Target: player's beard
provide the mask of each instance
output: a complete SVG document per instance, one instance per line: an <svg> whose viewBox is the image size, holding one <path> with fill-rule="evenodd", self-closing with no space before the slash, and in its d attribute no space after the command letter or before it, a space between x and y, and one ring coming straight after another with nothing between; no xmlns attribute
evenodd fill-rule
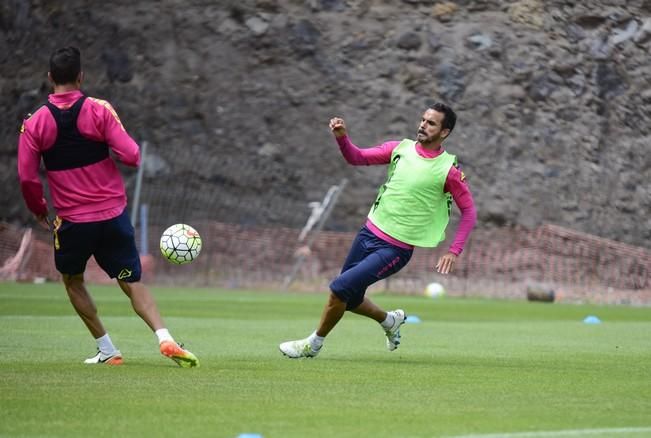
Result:
<svg viewBox="0 0 651 438"><path fill-rule="evenodd" d="M417 138L421 145L428 146L440 144L441 140L442 142L442 137L440 133L436 134L435 136L429 137L428 138L427 134L421 131L418 131Z"/></svg>

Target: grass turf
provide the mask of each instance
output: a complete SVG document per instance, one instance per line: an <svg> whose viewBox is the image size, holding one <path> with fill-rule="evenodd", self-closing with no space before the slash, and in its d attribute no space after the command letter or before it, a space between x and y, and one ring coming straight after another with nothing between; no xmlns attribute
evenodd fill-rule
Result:
<svg viewBox="0 0 651 438"><path fill-rule="evenodd" d="M318 359L289 360L276 349L279 342L306 336L315 328L326 295L302 295L285 293L153 288L158 304L173 335L201 359L201 368L185 370L158 354L155 338L133 311L117 287L95 286L90 287L108 330L126 360L122 367L84 365L81 360L94 354L95 345L58 284L35 285L0 283L0 436L205 436L234 438L243 433L257 433L264 437L428 437L517 432L578 430L581 436L591 436L589 429L613 429L612 436L651 436L651 308L581 306L489 300L451 299L433 300L422 297L374 296L375 301L387 309L401 307L423 322L403 326L403 345L393 353L385 350L383 333L375 322L348 313L329 337ZM590 314L601 317L603 324L589 326L581 321ZM611 436L596 430L594 436Z"/></svg>

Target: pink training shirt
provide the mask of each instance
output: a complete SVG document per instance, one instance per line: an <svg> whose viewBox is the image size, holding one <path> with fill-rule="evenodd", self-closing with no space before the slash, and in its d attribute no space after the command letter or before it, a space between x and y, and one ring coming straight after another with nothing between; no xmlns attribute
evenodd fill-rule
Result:
<svg viewBox="0 0 651 438"><path fill-rule="evenodd" d="M94 164L78 168L46 172L50 193L57 216L72 222L90 222L110 219L119 215L126 207L127 199L123 181L114 160L110 157ZM47 214L47 206L39 173L42 153L53 146L57 137L57 126L54 118L47 106L42 106L31 117L24 121L19 138L18 151L18 172L22 193L28 208L36 215ZM127 133L113 107L106 101L87 96L80 110L76 125L81 135L90 140L106 143L117 159L127 165L137 167L140 162L140 154L138 145ZM51 94L47 99L60 109L68 109L83 95L80 90Z"/></svg>
<svg viewBox="0 0 651 438"><path fill-rule="evenodd" d="M476 222L476 211L473 198L465 180L465 176L459 168L452 166L447 176L444 190L450 193L461 212L461 218L453 241L448 250L457 256L462 252L466 241ZM396 141L389 141L373 147L361 149L352 143L347 135L336 139L342 154L349 164L358 166L363 165L374 165L389 164L392 152L400 142ZM400 241L385 233L367 219L366 225L377 237L403 248L413 248L413 246ZM433 150L425 149L417 142L416 147L418 155L427 158L434 158L443 152L443 148Z"/></svg>

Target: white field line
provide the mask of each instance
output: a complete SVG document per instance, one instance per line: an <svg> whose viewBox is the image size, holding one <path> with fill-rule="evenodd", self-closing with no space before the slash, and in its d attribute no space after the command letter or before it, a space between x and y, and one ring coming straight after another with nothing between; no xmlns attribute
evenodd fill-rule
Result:
<svg viewBox="0 0 651 438"><path fill-rule="evenodd" d="M601 435L635 434L648 433L651 435L651 427L625 427L623 428L580 429L574 429L551 431L523 432L505 433L478 434L449 436L446 438L535 438L558 437L592 436Z"/></svg>

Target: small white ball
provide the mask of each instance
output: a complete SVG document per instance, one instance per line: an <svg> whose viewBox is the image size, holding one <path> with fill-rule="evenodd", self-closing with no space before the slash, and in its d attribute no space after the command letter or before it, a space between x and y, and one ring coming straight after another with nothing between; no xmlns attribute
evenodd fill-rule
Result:
<svg viewBox="0 0 651 438"><path fill-rule="evenodd" d="M444 286L439 283L434 282L427 285L424 292L424 295L429 297L432 298L439 298L445 296L446 292Z"/></svg>

